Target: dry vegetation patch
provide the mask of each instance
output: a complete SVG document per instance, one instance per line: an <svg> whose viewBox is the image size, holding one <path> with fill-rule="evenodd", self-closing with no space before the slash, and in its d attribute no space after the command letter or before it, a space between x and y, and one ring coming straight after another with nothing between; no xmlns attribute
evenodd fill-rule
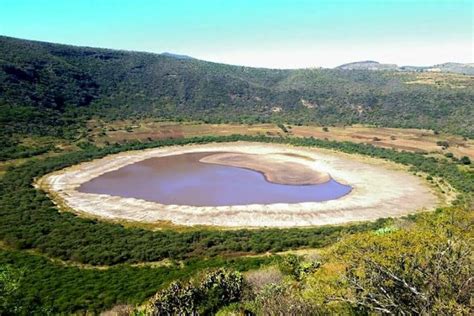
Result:
<svg viewBox="0 0 474 316"><path fill-rule="evenodd" d="M358 125L343 127L331 127L323 128L319 126L292 126L286 136L297 137L311 137L339 141L348 141L358 143L367 143L375 146L413 152L432 152L444 154L451 153L458 158L467 156L474 160L474 140L464 138L460 136L436 133L430 130L374 127ZM144 141L152 139L180 138L198 136L220 136L236 134L251 135L284 136L282 130L275 124L255 124L251 125L239 124L211 124L167 122L158 122L150 120L136 121L117 121L107 124L96 121L89 121L89 129L93 140L99 144L119 142L134 140ZM449 147L440 146L438 142L447 142Z"/></svg>

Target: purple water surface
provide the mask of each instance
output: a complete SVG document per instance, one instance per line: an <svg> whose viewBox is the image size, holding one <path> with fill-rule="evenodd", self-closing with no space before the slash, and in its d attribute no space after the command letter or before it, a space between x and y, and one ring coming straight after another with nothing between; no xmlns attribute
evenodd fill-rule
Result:
<svg viewBox="0 0 474 316"><path fill-rule="evenodd" d="M351 186L341 184L332 179L326 183L314 185L285 185L268 182L261 173L246 169L235 167L218 165L198 162L200 158L212 154L208 153L194 153L147 159L104 174L81 185L78 191L86 193L94 193L135 198L167 204L202 206L215 206L257 204L315 202L337 199L351 192Z"/></svg>

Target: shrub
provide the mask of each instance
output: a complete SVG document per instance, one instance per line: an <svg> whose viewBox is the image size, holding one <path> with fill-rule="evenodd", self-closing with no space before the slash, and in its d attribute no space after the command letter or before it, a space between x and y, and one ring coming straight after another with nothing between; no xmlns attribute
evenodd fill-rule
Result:
<svg viewBox="0 0 474 316"><path fill-rule="evenodd" d="M437 141L436 144L441 147L446 148L450 147L449 146L449 145L448 141Z"/></svg>
<svg viewBox="0 0 474 316"><path fill-rule="evenodd" d="M312 305L309 301L298 295L298 292L292 287L282 283L283 284L271 284L265 287L263 290L256 294L255 299L248 304L252 312L258 315L304 315L308 316L321 314L316 306Z"/></svg>
<svg viewBox="0 0 474 316"><path fill-rule="evenodd" d="M458 161L462 164L467 165L471 164L470 158L466 156L464 156Z"/></svg>
<svg viewBox="0 0 474 316"><path fill-rule="evenodd" d="M291 254L284 258L280 264L280 268L282 272L287 274L297 280L302 280L306 276L314 272L320 265L320 263L315 261L305 261L303 257Z"/></svg>
<svg viewBox="0 0 474 316"><path fill-rule="evenodd" d="M153 315L188 315L211 314L216 312L221 307L238 300L241 296L243 283L243 277L239 272L223 269L219 269L214 271L208 272L198 280L191 280L187 282L174 282L166 289L157 293L151 302L150 313Z"/></svg>
<svg viewBox="0 0 474 316"><path fill-rule="evenodd" d="M364 314L374 312L384 314L407 315L469 315L471 306L471 297L474 286L472 279L474 268L472 264L473 245L472 240L473 235L469 223L472 223L472 213L464 208L453 208L439 211L435 213L420 215L412 229L397 230L389 234L379 234L365 233L349 237L327 256L325 263L312 281L314 297L322 303L328 300L334 303L346 304L359 313ZM340 270L334 270L337 265ZM338 276L342 271L343 277Z"/></svg>

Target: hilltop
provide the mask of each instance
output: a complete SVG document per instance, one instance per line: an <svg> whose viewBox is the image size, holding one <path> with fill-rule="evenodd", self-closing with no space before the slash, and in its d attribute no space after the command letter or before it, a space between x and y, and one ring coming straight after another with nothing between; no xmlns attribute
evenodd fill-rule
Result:
<svg viewBox="0 0 474 316"><path fill-rule="evenodd" d="M305 69L287 70L256 68L220 64L168 53L158 54L72 46L25 40L0 36L0 120L5 127L5 134L18 133L33 133L45 135L70 135L74 126L80 125L86 119L93 117L109 120L146 117L175 120L198 120L215 123L236 122L242 123L283 122L291 124L348 125L358 123L392 127L414 127L444 131L473 137L474 85L471 75L428 73L431 78L419 77L427 73L393 70L391 65L387 66L370 61L362 64L369 67L388 68L383 71L372 71L353 64L340 69ZM458 66L440 67L452 70Z"/></svg>
<svg viewBox="0 0 474 316"><path fill-rule="evenodd" d="M336 69L349 70L397 70L398 66L395 64L382 64L376 61L362 61L358 62L354 62L341 65L337 67L336 68Z"/></svg>
<svg viewBox="0 0 474 316"><path fill-rule="evenodd" d="M399 66L395 64L383 64L376 61L362 61L358 62L354 62L345 64L335 67L335 69L350 70L392 70L410 72L428 72L451 73L455 73L467 75L474 75L474 64L470 63L455 63L451 62L430 66Z"/></svg>

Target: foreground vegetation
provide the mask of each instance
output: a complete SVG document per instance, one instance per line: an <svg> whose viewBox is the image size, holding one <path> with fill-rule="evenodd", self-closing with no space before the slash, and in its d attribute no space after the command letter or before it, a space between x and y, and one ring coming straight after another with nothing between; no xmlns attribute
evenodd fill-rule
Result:
<svg viewBox="0 0 474 316"><path fill-rule="evenodd" d="M384 314L405 315L472 315L474 307L472 294L474 290L472 278L474 271L473 256L474 252L473 213L469 206L465 205L418 216L415 221L397 220L382 230L360 233L345 238L316 256L310 257L287 256L279 265L280 274L266 268L252 273L244 283L239 302L230 305L222 309L219 315L238 315L243 313L262 315L376 315Z"/></svg>
<svg viewBox="0 0 474 316"><path fill-rule="evenodd" d="M226 137L204 137L146 142L136 142L99 148L85 142L80 151L43 159L33 159L22 165L10 168L0 180L0 236L7 250L2 250L0 264L6 275L4 284L13 284L6 293L3 305L5 311L16 307L18 313L25 313L30 306L38 306L38 313L49 311L56 313L90 310L102 310L119 303L138 304L173 280L187 278L203 269L222 267L243 271L271 263L272 258L222 259L222 256L265 253L300 248L318 248L334 245L341 247L349 240L345 236L354 235L353 248L348 248L346 256L354 256L354 269L365 266L363 260L357 261L355 246L363 240L374 242L361 253L382 256L380 260L396 260L395 253L406 253L416 242L415 234L401 243L394 244L394 253L377 245L378 239L405 233L405 227L393 227L393 220L383 219L371 223L298 229L267 229L222 231L210 229L197 229L180 232L171 230L152 231L82 218L66 212L60 212L44 193L32 187L33 179L73 164L126 150L140 149L177 144L239 141L253 141L283 143L298 146L315 146L386 159L410 166L412 172L426 174L432 179L447 181L460 195L455 203L459 209L469 209L470 194L474 191L474 175L471 171L445 159L437 159L419 154L393 151L362 144L333 142L324 140L233 135ZM256 302L248 301L255 313L273 306L271 299L306 295L308 282L305 275L296 277L292 288L281 283ZM348 296L338 296L337 310L346 309L375 310L363 296L352 296L353 284L325 285L331 291L347 290ZM342 258L334 264L337 257L335 252L327 256L319 272L329 267L332 273L320 272L320 277L351 276L335 268L348 267ZM129 266L133 263L153 262L164 259L184 260L184 268L177 264L158 268ZM81 264L114 266L104 270L65 266L37 254ZM328 299L329 292L323 292L312 301L305 300L303 307L320 308L326 304L318 300ZM408 217L404 223L417 232L418 222L432 215ZM431 216L449 218L451 210L445 210ZM454 231L459 222L443 223L449 231ZM243 291L237 300L234 294L228 302L241 301L246 305ZM215 312L223 304L201 307ZM437 232L425 238L437 240ZM210 293L200 289L201 298ZM358 282L376 282L378 277L368 281L364 279ZM302 285L301 292L291 290ZM35 254L24 252L29 249L34 250ZM405 272L413 272L410 265ZM158 300L154 306L161 306ZM370 283L366 286L378 287ZM233 306L240 309L243 305Z"/></svg>
<svg viewBox="0 0 474 316"><path fill-rule="evenodd" d="M155 293L159 289L177 279L188 278L202 270L223 267L240 271L245 271L267 265L279 259L275 257L240 258L228 259L217 257L207 260L201 259L182 262L172 262L168 265L155 267L151 266L140 266L120 265L103 268L92 268L56 263L44 257L21 251L7 250L0 250L0 306L0 314L40 315L49 314L66 314L81 311L96 313L111 307L117 303L128 304L134 306L140 304Z"/></svg>

